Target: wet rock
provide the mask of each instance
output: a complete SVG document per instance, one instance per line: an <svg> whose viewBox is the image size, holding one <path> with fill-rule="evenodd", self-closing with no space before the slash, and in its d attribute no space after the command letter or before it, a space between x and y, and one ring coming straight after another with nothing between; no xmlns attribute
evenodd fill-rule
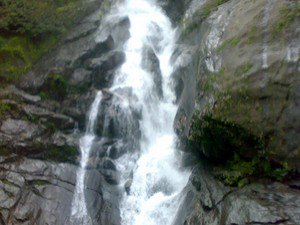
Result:
<svg viewBox="0 0 300 225"><path fill-rule="evenodd" d="M92 82L91 76L91 72L86 70L82 68L78 68L80 69L75 70L70 79L69 82L70 85L76 86L76 88L84 87L87 86L87 87L91 85L91 80Z"/></svg>
<svg viewBox="0 0 300 225"><path fill-rule="evenodd" d="M113 76L114 72L113 71L117 69L125 60L125 54L122 52L116 51L112 51L100 58L94 58L90 59L87 63L87 67L88 69L93 71L93 80L95 87L100 89L105 87L109 87L112 84L113 80Z"/></svg>
<svg viewBox="0 0 300 225"><path fill-rule="evenodd" d="M178 225L187 224L191 225L202 224L283 224L286 222L289 224L298 224L300 219L297 212L298 208L297 204L300 200L298 191L278 183L273 183L268 185L256 184L248 185L241 189L230 189L217 182L207 171L197 169L193 171L190 181L184 191L185 200L183 202L174 224ZM289 200L293 197L293 203Z"/></svg>
<svg viewBox="0 0 300 225"><path fill-rule="evenodd" d="M101 166L103 169L112 170L117 171L117 170L116 166L112 160L108 159L104 159Z"/></svg>
<svg viewBox="0 0 300 225"><path fill-rule="evenodd" d="M132 179L129 179L129 181L128 179L124 185L124 188L128 196L129 194L130 196L130 190L132 183Z"/></svg>
<svg viewBox="0 0 300 225"><path fill-rule="evenodd" d="M144 48L142 53L143 55L142 63L142 67L151 74L153 80L154 88L153 88L158 96L159 98L163 97L162 84L162 75L161 73L159 60L156 55L154 51L151 47L148 46Z"/></svg>
<svg viewBox="0 0 300 225"><path fill-rule="evenodd" d="M116 185L119 184L120 175L119 174L117 171L108 169L101 169L100 172L104 177L105 181L112 185Z"/></svg>

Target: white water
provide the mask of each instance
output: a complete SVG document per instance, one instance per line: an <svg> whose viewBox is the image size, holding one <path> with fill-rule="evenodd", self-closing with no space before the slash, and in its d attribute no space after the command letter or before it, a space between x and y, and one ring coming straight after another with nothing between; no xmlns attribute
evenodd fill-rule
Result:
<svg viewBox="0 0 300 225"><path fill-rule="evenodd" d="M164 14L161 9L157 7L154 1L148 0L127 0L119 9L120 14L127 14L130 20L131 26L130 30L131 36L126 46L126 60L116 77L113 85L110 91L113 92L121 88L131 88L137 99L136 103L122 104L121 106L125 111L129 104L134 104L134 107L142 109L142 118L140 122L140 126L142 137L140 144L140 155L125 155L118 160L118 168L122 175L123 185L130 176L133 171L133 176L130 195L124 194L120 208L122 220L122 225L170 225L175 217L177 208L179 207L179 194L186 184L189 176L189 172L184 172L180 170L180 154L175 146L176 136L173 130L173 123L177 108L173 103L175 99L172 89L170 76L172 72L172 67L170 63L170 59L173 51L175 39L175 32L172 28L169 20ZM163 98L159 98L154 91L154 84L152 76L141 67L142 55L144 46L150 46L155 50L160 62L160 67L163 79Z"/></svg>
<svg viewBox="0 0 300 225"><path fill-rule="evenodd" d="M88 213L86 205L85 194L84 192L85 188L84 182L86 170L85 169L89 156L89 155L94 138L95 138L94 129L100 103L102 98L102 91L98 91L94 101L91 107L89 114L88 122L85 135L80 139L80 143L81 158L80 167L77 172L76 186L74 194L74 198L72 204L70 221L74 224L92 225L91 219Z"/></svg>

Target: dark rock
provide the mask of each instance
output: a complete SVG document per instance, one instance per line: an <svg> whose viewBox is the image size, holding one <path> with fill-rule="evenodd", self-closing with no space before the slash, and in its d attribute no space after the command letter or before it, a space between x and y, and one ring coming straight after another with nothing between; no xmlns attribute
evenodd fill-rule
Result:
<svg viewBox="0 0 300 225"><path fill-rule="evenodd" d="M300 200L298 191L296 191L278 183L274 183L269 185L256 184L248 185L242 189L235 189L231 190L218 182L208 173L207 169L198 169L194 170L189 183L185 189L183 194L185 199L181 206L174 224L178 225L187 224L191 225L202 224L277 224L283 224L286 222L292 224L298 224L300 219L296 212L298 207L297 205ZM293 203L289 200L293 197Z"/></svg>
<svg viewBox="0 0 300 225"><path fill-rule="evenodd" d="M130 190L132 183L132 179L129 180L128 179L124 185L124 188L128 196L130 194Z"/></svg>
<svg viewBox="0 0 300 225"><path fill-rule="evenodd" d="M142 67L151 74L153 80L154 86L153 88L158 96L158 97L162 98L163 97L162 82L162 75L161 73L159 60L156 55L153 49L149 46L148 46L144 48L142 53L143 55L142 63Z"/></svg>
<svg viewBox="0 0 300 225"><path fill-rule="evenodd" d="M115 165L112 160L108 159L104 159L101 166L103 169L112 170L117 171L117 169Z"/></svg>
<svg viewBox="0 0 300 225"><path fill-rule="evenodd" d="M125 54L122 52L116 51L112 51L100 58L94 58L90 59L87 63L87 68L93 71L93 78L94 86L99 89L111 86L113 79L114 72L125 60Z"/></svg>
<svg viewBox="0 0 300 225"><path fill-rule="evenodd" d="M82 87L91 85L91 80L92 82L91 76L91 72L86 70L82 68L78 68L80 69L75 70L72 75L69 81L69 84L75 86L77 87L75 88L80 88Z"/></svg>
<svg viewBox="0 0 300 225"><path fill-rule="evenodd" d="M106 181L107 182L112 185L115 185L119 184L120 175L119 174L117 171L108 169L103 169L101 170L100 171L100 172L104 177Z"/></svg>

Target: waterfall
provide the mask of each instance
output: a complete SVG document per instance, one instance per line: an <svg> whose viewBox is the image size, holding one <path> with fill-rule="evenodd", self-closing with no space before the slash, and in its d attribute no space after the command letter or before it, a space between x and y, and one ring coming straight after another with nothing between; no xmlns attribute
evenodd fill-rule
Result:
<svg viewBox="0 0 300 225"><path fill-rule="evenodd" d="M131 36L125 48L126 57L126 61L120 70L116 75L114 83L110 90L113 93L120 89L130 88L137 99L133 103L135 108L141 108L140 130L141 130L140 150L138 155L132 154L127 154L120 158L117 165L119 170L122 174L122 184L131 184L127 188L128 193L124 193L120 208L122 221L122 225L165 225L172 224L172 221L176 214L180 199L180 193L186 184L189 176L189 172L180 170L180 152L175 148L176 136L173 130L173 123L177 109L175 103L175 96L173 92L171 79L172 67L169 61L174 50L175 38L175 30L173 29L169 20L155 3L154 1L146 0L127 0L119 9L121 14L126 13L129 17L131 25L130 30ZM160 68L151 68L155 54L159 63L154 64ZM127 108L129 104L124 104L120 107ZM157 89L161 85L161 94ZM149 57L148 52L154 53Z"/></svg>
<svg viewBox="0 0 300 225"><path fill-rule="evenodd" d="M107 17L108 21L124 17L128 17L130 21L130 37L123 49L126 56L124 64L115 72L113 84L109 90L102 91L104 96L109 95L113 98L102 97L102 92L98 92L90 110L88 123L85 135L80 139L81 165L77 173L77 180L71 212L71 224L91 225L93 220L88 212L84 192L85 169L95 137L94 128L98 116L103 115L101 123L103 125L102 138L111 138L112 142L124 150L114 162L121 178L114 185L118 183L122 198L120 202L121 225L171 225L180 204L180 194L187 182L190 172L180 169L181 153L176 147L177 138L172 127L177 110L171 75L173 70L170 60L174 51L175 41L175 32L168 18L158 6L154 0L126 0L119 4L117 12L113 12ZM110 150L116 147L109 146L105 157L110 157ZM105 103L99 108L101 100Z"/></svg>
<svg viewBox="0 0 300 225"><path fill-rule="evenodd" d="M87 210L85 196L84 191L85 187L84 182L85 174L86 170L85 169L88 159L92 144L95 137L94 130L95 124L97 117L99 107L102 97L102 92L98 91L96 95L95 99L91 107L89 114L88 122L85 135L81 138L79 142L81 154L80 168L77 172L76 186L74 194L74 198L72 204L70 221L74 224L90 225L92 224L91 219L89 215Z"/></svg>

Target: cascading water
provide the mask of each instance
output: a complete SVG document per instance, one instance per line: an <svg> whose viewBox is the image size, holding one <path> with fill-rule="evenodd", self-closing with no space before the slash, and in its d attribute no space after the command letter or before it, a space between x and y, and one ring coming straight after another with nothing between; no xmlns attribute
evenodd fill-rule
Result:
<svg viewBox="0 0 300 225"><path fill-rule="evenodd" d="M161 9L157 7L154 1L146 0L127 0L120 8L120 14L126 12L129 17L131 25L130 30L131 36L125 48L126 57L126 61L116 76L114 83L110 91L113 93L121 88L130 88L137 99L133 104L135 108L141 108L142 113L140 122L141 136L139 156L133 155L125 155L118 160L118 168L122 175L122 180L124 184L128 178L131 185L129 193L124 195L120 208L123 225L166 225L171 224L174 217L179 206L179 194L186 184L188 179L189 172L182 172L180 169L180 153L175 148L176 136L173 130L173 123L177 109L173 102L175 101L175 96L172 90L170 58L174 49L175 33L168 18L164 14ZM147 67L147 58L145 49L151 49L157 57L159 62L160 73L155 72ZM158 85L157 80L161 80L162 95L157 90ZM128 104L121 104L123 108L129 107ZM161 75L161 79L156 78Z"/></svg>
<svg viewBox="0 0 300 225"><path fill-rule="evenodd" d="M105 116L102 135L106 137L118 134L114 139L120 139L120 144L128 142L125 147L126 151L116 162L117 168L121 175L120 182L120 190L124 194L120 204L121 220L121 225L171 225L180 202L180 193L186 184L189 176L189 172L180 170L180 152L175 148L176 136L173 129L173 123L177 109L171 78L172 68L170 61L174 49L175 39L175 32L169 20L158 6L154 0L127 0L118 6L118 11L107 18L112 20L118 17L128 16L130 21L130 37L125 47L126 61L117 72L112 87L103 93L109 93L113 98L109 105L102 109ZM71 224L92 225L92 220L87 209L84 191L85 169L95 137L94 128L103 92L98 93L91 107L86 134L80 139L81 159L81 166L77 173L77 180L71 212ZM134 123L139 119L139 127L141 135L136 135ZM117 126L116 130L111 133L112 125ZM131 150L133 146L139 150ZM110 147L106 156L110 155ZM139 144L132 144L139 140ZM137 117L133 114L141 114ZM125 191L123 185L127 186Z"/></svg>
<svg viewBox="0 0 300 225"><path fill-rule="evenodd" d="M97 117L99 107L102 97L102 91L98 91L94 101L91 107L89 115L88 122L85 135L80 139L80 144L81 158L80 167L77 173L77 177L76 186L74 194L74 198L72 203L71 216L70 220L73 224L92 225L91 219L89 215L87 210L84 191L85 187L84 183L85 173L86 172L85 168L87 164L88 159L92 144L95 137L94 130L95 124Z"/></svg>

